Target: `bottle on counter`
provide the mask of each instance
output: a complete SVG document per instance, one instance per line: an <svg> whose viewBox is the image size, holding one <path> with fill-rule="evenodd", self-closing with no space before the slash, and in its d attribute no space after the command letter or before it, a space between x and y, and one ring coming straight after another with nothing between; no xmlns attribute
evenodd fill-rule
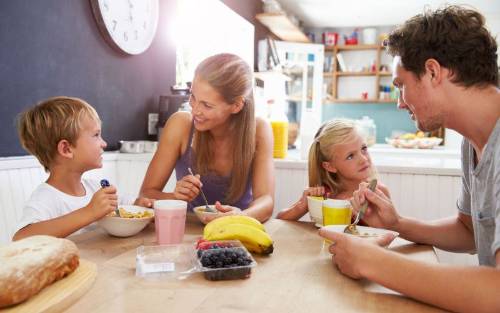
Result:
<svg viewBox="0 0 500 313"><path fill-rule="evenodd" d="M288 146L288 130L289 124L288 119L285 113L282 108L278 105L274 105L271 111L270 120L272 128L274 140L273 153L273 158L284 158L287 156Z"/></svg>
<svg viewBox="0 0 500 313"><path fill-rule="evenodd" d="M357 120L357 123L362 132L366 139L367 145L370 146L374 145L376 142L376 126L373 120L367 116L363 116L360 120Z"/></svg>

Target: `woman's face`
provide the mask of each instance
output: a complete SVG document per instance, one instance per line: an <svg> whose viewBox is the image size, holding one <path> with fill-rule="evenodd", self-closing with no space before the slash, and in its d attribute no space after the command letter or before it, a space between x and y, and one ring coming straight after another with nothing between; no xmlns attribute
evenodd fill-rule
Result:
<svg viewBox="0 0 500 313"><path fill-rule="evenodd" d="M193 82L191 90L190 103L192 110L193 119L196 130L201 131L214 130L218 128L225 127L229 121L229 117L234 113L237 106L228 104L216 90L205 81L198 78L195 78Z"/></svg>
<svg viewBox="0 0 500 313"><path fill-rule="evenodd" d="M357 132L353 132L353 134L346 143L337 144L332 147L333 152L330 161L326 162L323 162L323 168L330 172L336 173L341 180L354 181L364 181L369 178L372 174L371 168L372 164L368 151L366 141Z"/></svg>

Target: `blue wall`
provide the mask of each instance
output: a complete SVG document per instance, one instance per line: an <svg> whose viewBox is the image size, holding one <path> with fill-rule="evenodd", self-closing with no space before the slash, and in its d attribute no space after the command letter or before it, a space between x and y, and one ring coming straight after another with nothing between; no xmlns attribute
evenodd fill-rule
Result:
<svg viewBox="0 0 500 313"><path fill-rule="evenodd" d="M392 103L350 103L348 104L336 103L324 104L322 108L323 121L335 118L342 118L359 119L363 116L367 116L374 120L377 128L377 143L385 143L385 138L391 136L392 131L413 132L417 130L414 123L410 118L406 110L398 110L396 104Z"/></svg>

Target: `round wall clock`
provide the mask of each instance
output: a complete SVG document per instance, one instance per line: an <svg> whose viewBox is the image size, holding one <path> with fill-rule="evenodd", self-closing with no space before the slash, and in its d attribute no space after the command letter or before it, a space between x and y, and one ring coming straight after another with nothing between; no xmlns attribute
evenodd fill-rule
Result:
<svg viewBox="0 0 500 313"><path fill-rule="evenodd" d="M119 51L134 55L144 52L150 45L155 35L157 27L159 14L159 4L158 0L90 0L93 13L100 31L105 39L111 46Z"/></svg>

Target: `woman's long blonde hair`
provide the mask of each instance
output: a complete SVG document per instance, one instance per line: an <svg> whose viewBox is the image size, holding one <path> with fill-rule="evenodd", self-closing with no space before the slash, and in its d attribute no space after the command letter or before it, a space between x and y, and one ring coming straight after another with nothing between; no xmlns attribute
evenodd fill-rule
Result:
<svg viewBox="0 0 500 313"><path fill-rule="evenodd" d="M330 161L333 153L334 146L349 141L355 133L359 131L355 121L347 119L334 119L324 123L318 130L309 151L308 171L309 173L309 186L327 186L332 194L335 195L342 192L338 176L337 174L329 172L323 168L322 163ZM371 175L374 176L376 174L372 165Z"/></svg>
<svg viewBox="0 0 500 313"><path fill-rule="evenodd" d="M252 164L256 147L256 126L254 109L253 84L253 75L251 69L245 61L236 55L224 53L211 56L200 63L195 71L195 76L205 81L220 94L227 104L234 105L238 101L243 101L244 105L240 112L230 115L230 130L227 135L231 137L233 150L232 155L232 167L229 187L224 200L230 204L236 202L243 194L247 185L247 181L252 169ZM210 172L209 166L213 163L214 148L211 135L209 131L200 132L195 130L193 146L196 156L194 165L199 175L204 175Z"/></svg>

